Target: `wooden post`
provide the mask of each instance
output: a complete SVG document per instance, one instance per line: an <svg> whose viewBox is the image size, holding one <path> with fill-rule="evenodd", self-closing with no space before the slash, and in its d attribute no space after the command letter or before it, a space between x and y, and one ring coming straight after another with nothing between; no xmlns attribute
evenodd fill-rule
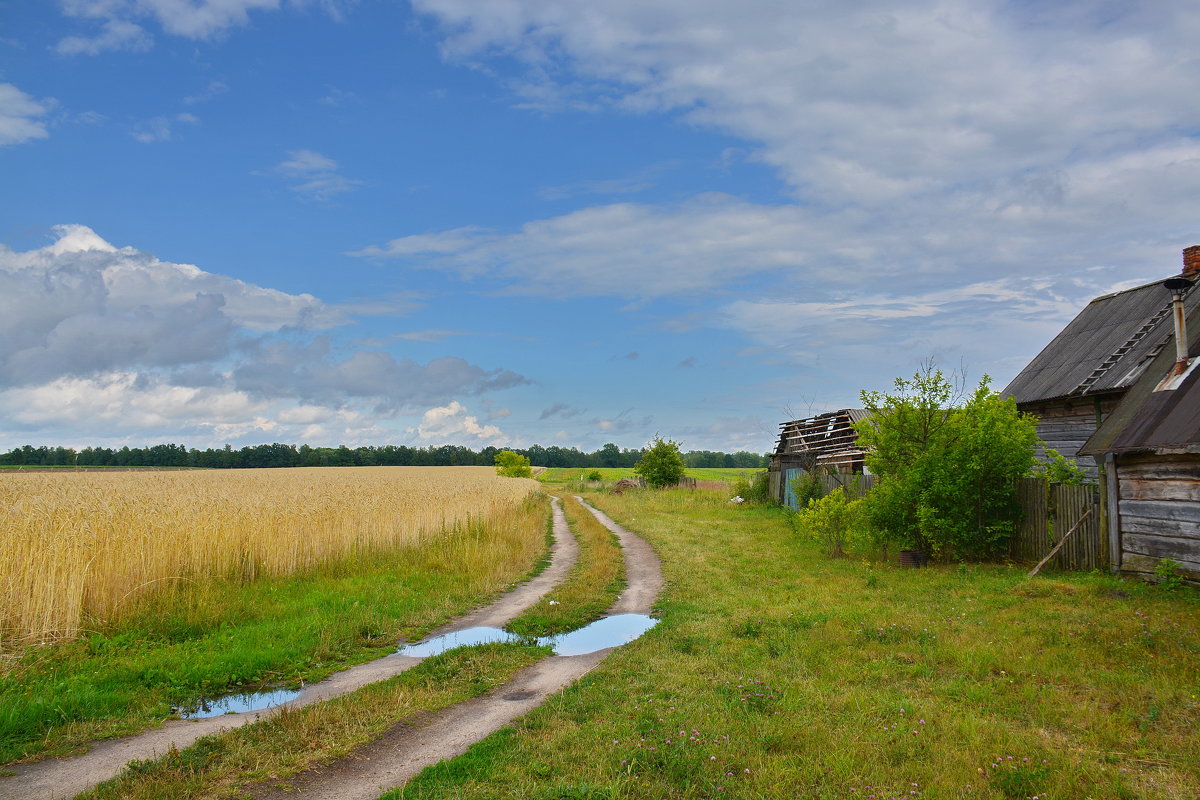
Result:
<svg viewBox="0 0 1200 800"><path fill-rule="evenodd" d="M1039 572L1041 568L1053 558L1063 546L1067 540L1081 525L1086 518L1092 514L1093 508L1085 512L1071 529L1062 538L1048 554L1028 573L1027 577L1032 578Z"/></svg>
<svg viewBox="0 0 1200 800"><path fill-rule="evenodd" d="M1113 453L1105 453L1104 458L1106 473L1106 483L1104 489L1107 501L1107 531L1101 531L1102 536L1107 533L1110 566L1110 571L1115 574L1121 572L1122 562L1122 549L1120 533L1120 517L1119 476Z"/></svg>

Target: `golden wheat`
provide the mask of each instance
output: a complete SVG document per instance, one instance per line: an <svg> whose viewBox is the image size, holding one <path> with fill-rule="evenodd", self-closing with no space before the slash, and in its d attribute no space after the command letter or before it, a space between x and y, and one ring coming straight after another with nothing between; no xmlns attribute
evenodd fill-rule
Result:
<svg viewBox="0 0 1200 800"><path fill-rule="evenodd" d="M359 467L165 472L0 473L0 642L60 639L76 635L89 619L106 621L163 585L210 576L249 579L300 572L340 559L415 543L472 519L489 518L516 506L537 488L534 481L499 477L488 467Z"/></svg>

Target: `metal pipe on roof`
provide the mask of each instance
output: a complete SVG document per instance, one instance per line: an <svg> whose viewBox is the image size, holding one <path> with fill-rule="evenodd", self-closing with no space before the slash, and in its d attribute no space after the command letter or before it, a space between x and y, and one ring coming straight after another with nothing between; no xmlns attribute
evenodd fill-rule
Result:
<svg viewBox="0 0 1200 800"><path fill-rule="evenodd" d="M1172 292L1173 298L1172 303L1173 307L1176 350L1176 361L1172 374L1179 375L1186 370L1189 362L1188 345L1184 307L1184 298L1192 285L1191 280L1181 276L1171 278L1163 282L1163 286Z"/></svg>

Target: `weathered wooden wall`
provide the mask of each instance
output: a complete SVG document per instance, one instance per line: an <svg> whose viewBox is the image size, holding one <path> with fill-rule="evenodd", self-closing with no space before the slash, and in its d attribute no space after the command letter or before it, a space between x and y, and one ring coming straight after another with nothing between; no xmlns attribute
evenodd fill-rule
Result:
<svg viewBox="0 0 1200 800"><path fill-rule="evenodd" d="M1096 481L1098 477L1098 465L1092 456L1078 456L1078 451L1097 429L1097 405L1101 419L1105 417L1115 408L1118 398L1106 396L1101 398L1085 397L1038 403L1018 404L1019 410L1038 416L1037 433L1046 446L1069 458L1075 459L1091 480ZM1040 460L1044 460L1044 449L1040 446L1035 456Z"/></svg>
<svg viewBox="0 0 1200 800"><path fill-rule="evenodd" d="M1121 546L1121 569L1128 572L1151 573L1162 558L1170 558L1180 563L1181 569L1200 578L1200 455L1149 455L1116 459L1119 506L1119 534Z"/></svg>

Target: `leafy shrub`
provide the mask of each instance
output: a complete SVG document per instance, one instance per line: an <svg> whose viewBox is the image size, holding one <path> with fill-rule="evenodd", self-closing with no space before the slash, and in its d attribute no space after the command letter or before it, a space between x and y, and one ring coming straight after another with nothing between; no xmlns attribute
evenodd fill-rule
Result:
<svg viewBox="0 0 1200 800"><path fill-rule="evenodd" d="M1016 494L1016 479L1030 472L1037 443L1035 418L1019 412L1012 398L1002 398L989 387L990 379L985 375L976 390L964 399L940 371L928 365L909 380L896 379L894 393L864 392L860 396L871 417L856 424L860 446L867 450L866 464L881 479L867 501L867 514L885 542L894 540L904 546L944 556L987 557L1002 550L1013 532L1020 512Z"/></svg>
<svg viewBox="0 0 1200 800"><path fill-rule="evenodd" d="M644 478L649 486L656 488L661 488L677 484L684 475L685 467L679 447L679 443L656 436L633 469Z"/></svg>
<svg viewBox="0 0 1200 800"><path fill-rule="evenodd" d="M532 473L530 459L511 450L502 450L495 455L495 462L497 474L509 477L531 477Z"/></svg>
<svg viewBox="0 0 1200 800"><path fill-rule="evenodd" d="M593 482L599 482L603 480L603 474L597 470L592 470L587 476L587 480Z"/></svg>
<svg viewBox="0 0 1200 800"><path fill-rule="evenodd" d="M802 534L820 543L830 557L843 557L848 543L861 539L864 535L864 502L861 498L850 502L843 488L838 488L821 498L814 500L793 517L797 530Z"/></svg>

